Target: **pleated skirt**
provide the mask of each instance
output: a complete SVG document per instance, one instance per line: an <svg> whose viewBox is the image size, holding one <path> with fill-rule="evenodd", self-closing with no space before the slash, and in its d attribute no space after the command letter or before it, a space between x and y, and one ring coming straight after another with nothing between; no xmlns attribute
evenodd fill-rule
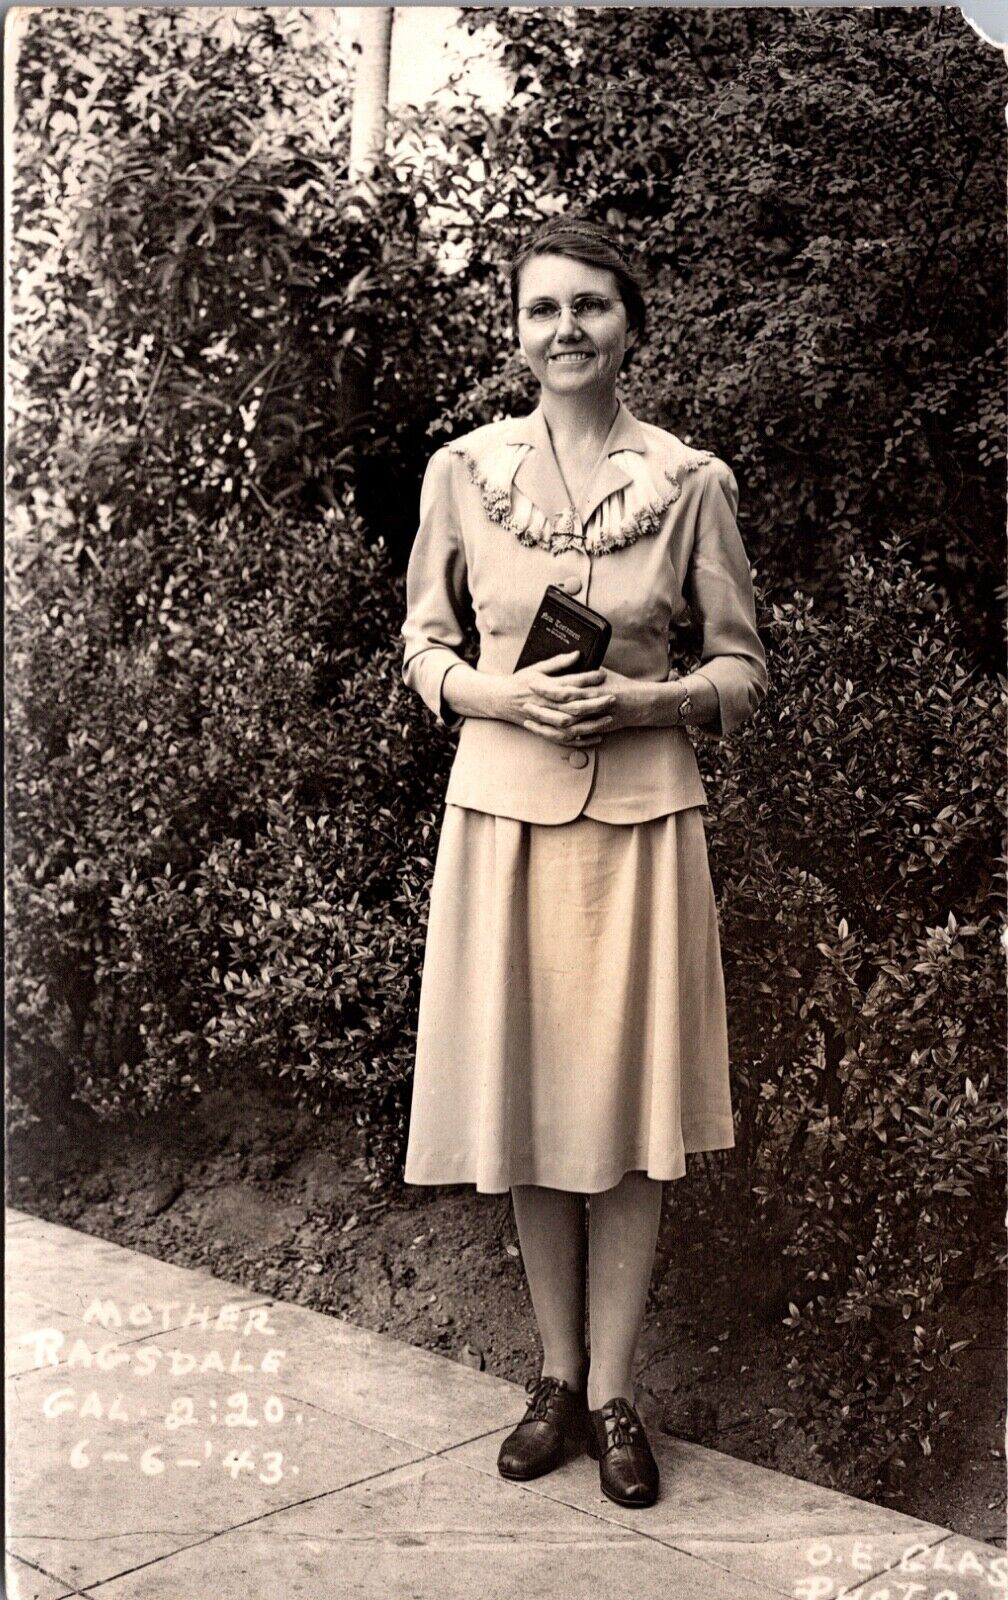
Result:
<svg viewBox="0 0 1008 1600"><path fill-rule="evenodd" d="M734 1143L723 974L715 903L701 809L690 808L640 823L614 824L583 816L561 826L533 824L447 804L436 854L418 1016L417 1049L404 1177L411 1184L472 1183L479 1192L502 1192L519 1183L590 1193L612 1188L631 1169L664 1181L684 1176L686 1153L731 1148Z"/></svg>

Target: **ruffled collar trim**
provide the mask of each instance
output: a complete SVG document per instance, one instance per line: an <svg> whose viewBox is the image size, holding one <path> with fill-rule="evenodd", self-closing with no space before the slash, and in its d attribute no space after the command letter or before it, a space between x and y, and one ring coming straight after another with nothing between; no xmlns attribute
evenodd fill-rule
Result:
<svg viewBox="0 0 1008 1600"><path fill-rule="evenodd" d="M541 407L525 418L511 418L479 428L449 445L447 450L462 457L490 521L512 533L522 545L542 547L556 555L572 548L600 556L656 534L669 507L681 496L683 475L713 459L713 452L690 448L674 435L656 428L644 428L622 402L598 463L577 506L571 505L556 462Z"/></svg>

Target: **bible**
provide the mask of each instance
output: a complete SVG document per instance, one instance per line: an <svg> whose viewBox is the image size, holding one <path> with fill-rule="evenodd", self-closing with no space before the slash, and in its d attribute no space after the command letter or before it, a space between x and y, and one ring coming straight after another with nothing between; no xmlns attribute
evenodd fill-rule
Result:
<svg viewBox="0 0 1008 1600"><path fill-rule="evenodd" d="M577 649L581 657L565 671L572 672L593 670L601 665L611 638L611 624L605 617L570 596L554 585L548 585L545 591L514 669L519 670L538 661Z"/></svg>

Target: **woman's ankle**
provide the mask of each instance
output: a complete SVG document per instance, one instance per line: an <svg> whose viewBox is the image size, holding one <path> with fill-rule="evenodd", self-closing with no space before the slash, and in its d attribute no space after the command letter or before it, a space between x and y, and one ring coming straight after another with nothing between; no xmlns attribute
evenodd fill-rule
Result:
<svg viewBox="0 0 1008 1600"><path fill-rule="evenodd" d="M543 1376L552 1376L566 1381L569 1389L577 1393L582 1393L586 1390L589 1368L589 1361L587 1355L580 1357L568 1357L544 1358L541 1371Z"/></svg>
<svg viewBox="0 0 1008 1600"><path fill-rule="evenodd" d="M585 1385L589 1409L598 1410L608 1401L618 1396L625 1398L631 1405L635 1405L633 1379L626 1375L613 1372L596 1374L590 1371Z"/></svg>

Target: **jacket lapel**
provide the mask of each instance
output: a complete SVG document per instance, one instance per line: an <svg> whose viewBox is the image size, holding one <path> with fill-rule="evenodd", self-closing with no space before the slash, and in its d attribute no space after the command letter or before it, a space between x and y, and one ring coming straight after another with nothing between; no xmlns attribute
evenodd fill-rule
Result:
<svg viewBox="0 0 1008 1600"><path fill-rule="evenodd" d="M586 524L594 511L608 496L628 486L634 479L617 456L606 454L600 460L583 492L576 508L582 525Z"/></svg>
<svg viewBox="0 0 1008 1600"><path fill-rule="evenodd" d="M545 515L559 516L569 509L569 498L556 459L541 405L526 417L515 419L507 434L508 443L522 443L530 446L519 465L512 481ZM575 507L583 526L598 506L610 495L628 486L634 479L619 457L625 452L645 453L647 441L639 424L622 401L598 462Z"/></svg>
<svg viewBox="0 0 1008 1600"><path fill-rule="evenodd" d="M520 442L530 445L519 465L513 481L516 487L547 516L558 516L568 509L569 499L556 461L544 416L539 406L529 416L518 420L518 425L514 432L508 434L509 442Z"/></svg>

